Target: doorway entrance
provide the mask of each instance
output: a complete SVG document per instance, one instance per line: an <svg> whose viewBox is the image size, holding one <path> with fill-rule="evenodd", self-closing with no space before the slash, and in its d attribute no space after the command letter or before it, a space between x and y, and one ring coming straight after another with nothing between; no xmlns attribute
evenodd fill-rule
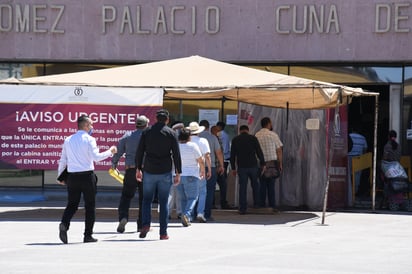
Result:
<svg viewBox="0 0 412 274"><path fill-rule="evenodd" d="M348 130L355 129L366 138L368 146L367 152L373 152L374 136L375 103L375 97L370 97L366 96L362 97L353 98L352 103L348 105ZM369 91L379 93L379 104L377 130L377 161L379 164L383 152L383 148L387 141L387 137L390 123L390 85L359 85L357 86ZM364 171L362 174L358 191L357 196L369 196L370 192L369 177L370 175L368 171Z"/></svg>

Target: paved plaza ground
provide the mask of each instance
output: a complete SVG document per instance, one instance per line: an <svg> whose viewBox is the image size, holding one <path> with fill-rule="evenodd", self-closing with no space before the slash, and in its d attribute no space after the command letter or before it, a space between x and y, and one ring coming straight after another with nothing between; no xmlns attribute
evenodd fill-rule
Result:
<svg viewBox="0 0 412 274"><path fill-rule="evenodd" d="M412 273L412 213L406 212L375 211L327 212L324 225L321 224L322 212L296 211L284 211L274 214L254 214L240 215L234 210L214 210L215 221L208 223L194 223L189 227L183 227L177 219L171 219L168 232L171 238L166 241L159 241L159 229L156 209L154 207L152 230L145 239L139 239L135 221L137 212L134 208L131 212L131 222L127 224L125 234L116 233L117 221L116 201L118 193L99 193L97 219L94 236L100 241L94 243L82 244L84 210L80 209L76 215L68 233L69 244L65 245L60 242L58 235L58 224L66 202L56 194L48 194L48 199L43 200L23 201L20 190L13 191L0 191L0 195L6 196L21 195L20 202L0 200L0 273L181 273L376 273ZM30 197L36 197L37 193L32 192Z"/></svg>

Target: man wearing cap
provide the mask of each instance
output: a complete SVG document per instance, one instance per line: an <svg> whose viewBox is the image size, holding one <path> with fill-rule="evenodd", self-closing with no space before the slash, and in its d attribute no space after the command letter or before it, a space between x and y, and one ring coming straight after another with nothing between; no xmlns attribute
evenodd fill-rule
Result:
<svg viewBox="0 0 412 274"><path fill-rule="evenodd" d="M158 194L158 199L160 210L159 214L160 232L160 240L166 240L170 238L167 233L168 219L168 197L172 183L176 184L180 184L180 175L182 172L182 166L180 152L176 132L167 126L169 119L169 111L162 109L156 112L156 116L157 122L152 126L143 131L136 154L136 163L137 167L136 174L136 179L139 181L144 180L142 212L142 229L139 235L140 238L145 238L147 234L150 230L152 203L156 190ZM172 174L172 165L175 170L174 180Z"/></svg>
<svg viewBox="0 0 412 274"><path fill-rule="evenodd" d="M204 126L205 130L199 134L199 136L207 139L209 144L210 149L211 161L211 177L207 181L207 190L205 208L205 216L206 220L212 221L213 219L211 215L214 199L216 186L217 176L218 174L222 174L224 170L223 154L217 137L209 132L210 123L206 120L199 121L200 126ZM216 161L218 161L218 167L216 167Z"/></svg>
<svg viewBox="0 0 412 274"><path fill-rule="evenodd" d="M64 142L58 167L58 184L67 184L68 201L59 226L59 238L64 244L68 243L67 231L69 230L71 220L78 209L81 196L83 196L85 211L85 226L83 242L86 243L98 241L92 237L95 220L95 201L97 177L94 172L94 161L102 161L118 151L115 145L103 152L99 152L95 138L91 136L93 129L93 122L88 116L83 115L78 118L77 123L78 128L77 132L66 138ZM63 178L61 177L65 170L67 170L67 177Z"/></svg>
<svg viewBox="0 0 412 274"><path fill-rule="evenodd" d="M197 206L196 212L197 210L196 218L198 221L203 223L206 222L206 218L204 216L204 212L205 208L207 191L206 184L206 180L210 179L212 174L211 172L211 168L210 147L208 141L204 138L197 136L204 131L205 127L200 125L195 121L190 123L187 129L189 129L191 134L191 141L195 143L199 146L204 162L207 171L206 176L200 179L199 186L199 194Z"/></svg>
<svg viewBox="0 0 412 274"><path fill-rule="evenodd" d="M131 201L135 195L137 188L138 190L138 199L139 211L137 223L137 228L139 232L142 227L141 220L142 222L142 215L143 183L136 181L136 165L135 161L137 148L141 137L142 131L148 126L149 120L146 116L140 115L136 120L136 130L127 132L121 137L117 146L117 152L112 159L112 168L116 169L120 159L124 154L125 158L125 176L124 178L122 192L118 208L118 217L119 223L117 228L117 232L122 233L125 231L125 225L127 224L129 217L129 210Z"/></svg>

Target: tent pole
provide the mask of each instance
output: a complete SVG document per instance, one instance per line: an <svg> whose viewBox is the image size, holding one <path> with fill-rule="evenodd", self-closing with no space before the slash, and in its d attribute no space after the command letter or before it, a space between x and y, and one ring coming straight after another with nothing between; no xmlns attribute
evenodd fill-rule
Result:
<svg viewBox="0 0 412 274"><path fill-rule="evenodd" d="M325 223L325 217L327 208L328 192L330 181L330 175L332 156L332 149L333 149L331 144L329 144L329 147L327 159L327 178L324 195L323 209L322 214L322 219L321 224L324 225ZM330 115L329 113L327 120L328 121L330 120L329 115ZM338 105L337 104L336 109L338 109Z"/></svg>
<svg viewBox="0 0 412 274"><path fill-rule="evenodd" d="M377 160L377 136L378 118L379 100L379 95L375 95L375 110L374 129L374 141L373 160L373 168L372 173L373 171L372 178L372 210L375 211L376 190L376 180Z"/></svg>
<svg viewBox="0 0 412 274"><path fill-rule="evenodd" d="M181 120L182 122L183 118L183 106L182 99L180 99L179 102L179 120Z"/></svg>
<svg viewBox="0 0 412 274"><path fill-rule="evenodd" d="M225 110L224 104L225 105L226 98L224 96L221 100L221 114L220 121L224 121L224 116L225 118L224 114Z"/></svg>
<svg viewBox="0 0 412 274"><path fill-rule="evenodd" d="M328 171L327 180L325 189L324 200L322 216L322 219L321 224L324 225L325 223L325 218L327 205L328 193L329 183L330 179L329 170Z"/></svg>
<svg viewBox="0 0 412 274"><path fill-rule="evenodd" d="M330 142L329 144L329 148L327 160L327 166L328 164L327 171L327 179L325 188L324 199L322 218L321 224L324 225L325 223L325 218L327 206L328 195L330 180L330 174L332 162L333 146ZM337 113L339 116L339 106L342 102L342 91L340 88L338 95L338 101L335 110L334 114L336 117ZM337 119L333 119L333 123L335 124ZM328 117L326 121L330 121L330 117Z"/></svg>

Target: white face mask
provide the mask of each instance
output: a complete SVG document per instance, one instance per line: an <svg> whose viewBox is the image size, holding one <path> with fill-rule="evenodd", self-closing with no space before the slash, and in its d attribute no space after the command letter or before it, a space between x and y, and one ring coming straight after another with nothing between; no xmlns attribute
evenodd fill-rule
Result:
<svg viewBox="0 0 412 274"><path fill-rule="evenodd" d="M93 134L93 128L92 124L90 124L88 125L89 129L87 132L90 136Z"/></svg>

